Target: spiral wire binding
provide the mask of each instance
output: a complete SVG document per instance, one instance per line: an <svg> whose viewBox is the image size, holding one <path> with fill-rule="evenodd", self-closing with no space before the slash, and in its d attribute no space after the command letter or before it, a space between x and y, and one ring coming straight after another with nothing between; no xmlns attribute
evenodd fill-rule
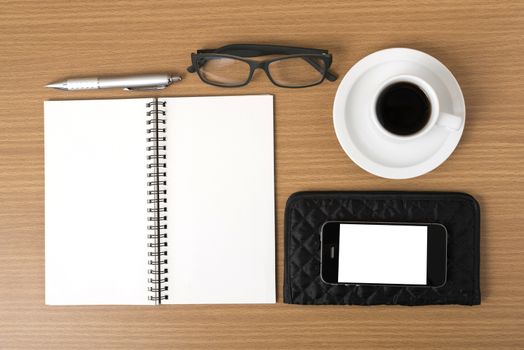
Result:
<svg viewBox="0 0 524 350"><path fill-rule="evenodd" d="M148 264L152 266L148 271L151 276L148 280L150 286L148 290L151 294L148 299L153 301L157 304L161 304L162 300L167 300L168 296L167 275L168 269L165 267L167 263L167 200L166 196L167 192L166 165L166 118L166 102L154 99L146 104L147 112L147 157L148 179L147 183L148 189L148 206L147 210L148 214L148 224L147 228L150 232L148 235Z"/></svg>

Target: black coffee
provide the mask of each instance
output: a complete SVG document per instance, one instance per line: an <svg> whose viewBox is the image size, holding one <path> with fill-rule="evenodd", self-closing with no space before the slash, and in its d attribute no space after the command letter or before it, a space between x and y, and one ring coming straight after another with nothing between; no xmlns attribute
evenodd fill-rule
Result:
<svg viewBox="0 0 524 350"><path fill-rule="evenodd" d="M408 82L399 82L387 86L380 94L377 100L376 107L376 112L378 120L383 127L390 132L397 135L406 136L414 134L423 129L429 120L431 112L431 105L429 100L425 93L416 85Z"/></svg>

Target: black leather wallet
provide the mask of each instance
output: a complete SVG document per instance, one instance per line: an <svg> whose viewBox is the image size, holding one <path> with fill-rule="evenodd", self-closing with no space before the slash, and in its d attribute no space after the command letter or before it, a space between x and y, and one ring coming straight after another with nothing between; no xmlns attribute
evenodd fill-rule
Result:
<svg viewBox="0 0 524 350"><path fill-rule="evenodd" d="M371 305L383 304L414 305L449 304L476 305L480 304L480 278L479 274L480 246L480 208L478 203L472 196L463 193L441 192L299 192L292 195L287 201L285 213L285 263L284 302L291 304L326 304ZM445 226L448 232L447 265L447 283L441 287L391 286L334 285L324 283L320 277L320 232L322 224L327 221L402 222L440 223Z"/></svg>

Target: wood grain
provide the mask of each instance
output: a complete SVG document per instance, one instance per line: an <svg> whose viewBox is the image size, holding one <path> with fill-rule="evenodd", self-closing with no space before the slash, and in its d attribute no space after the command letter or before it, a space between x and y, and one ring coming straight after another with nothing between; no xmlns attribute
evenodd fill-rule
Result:
<svg viewBox="0 0 524 350"><path fill-rule="evenodd" d="M0 349L320 349L452 348L463 349L515 349L524 347L524 242L522 227L524 200L524 78L524 1L332 1L190 1L0 1L0 9L0 261ZM342 76L357 60L378 49L402 46L423 50L439 58L452 70L463 88L467 105L467 126L459 147L446 163L431 173L412 180L384 180L366 173L349 160L338 144L332 126L332 104L338 83L326 83L310 89L290 90L274 88L261 73L249 87L229 91L205 85L194 76L185 74L185 81L160 93L169 96L219 94L273 93L276 98L276 162L278 305L127 307L44 307L44 220L43 103L44 99L150 96L154 94L107 91L68 93L46 90L43 85L69 76L144 72L185 71L191 50L242 42L286 44L326 48L334 53L334 70ZM342 190L430 190L465 191L475 196L482 205L481 280L483 303L478 307L441 306L433 307L307 307L282 304L283 270L283 214L286 198L296 190Z"/></svg>

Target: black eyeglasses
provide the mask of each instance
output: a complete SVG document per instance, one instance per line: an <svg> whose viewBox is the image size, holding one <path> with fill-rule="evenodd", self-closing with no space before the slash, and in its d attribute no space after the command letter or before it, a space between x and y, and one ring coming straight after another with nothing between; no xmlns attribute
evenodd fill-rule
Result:
<svg viewBox="0 0 524 350"><path fill-rule="evenodd" d="M252 79L254 72L257 68L263 69L272 83L279 87L292 88L300 88L318 85L326 79L334 82L338 77L329 71L332 61L332 56L327 50L270 45L235 44L226 46L216 49L199 50L191 55L192 65L186 69L191 73L197 72L202 81L215 86L226 87L239 87L247 85ZM256 61L245 57L269 56L267 55L275 55L284 56L261 61Z"/></svg>

